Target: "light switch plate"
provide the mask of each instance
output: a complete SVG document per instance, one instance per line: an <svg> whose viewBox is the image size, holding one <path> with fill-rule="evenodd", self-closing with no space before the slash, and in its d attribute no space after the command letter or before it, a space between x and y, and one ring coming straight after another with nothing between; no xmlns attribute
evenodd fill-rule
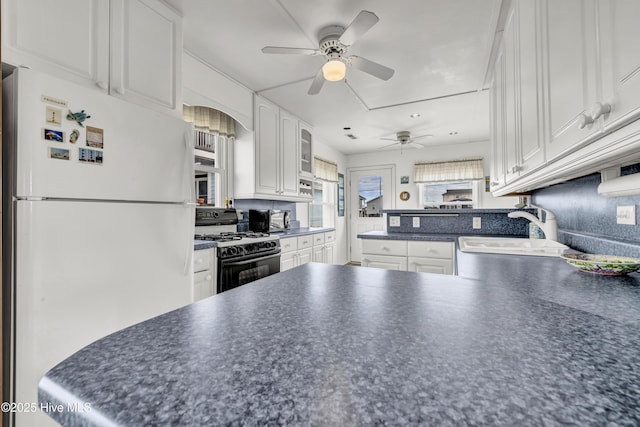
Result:
<svg viewBox="0 0 640 427"><path fill-rule="evenodd" d="M389 219L389 225L392 227L399 227L400 225L400 217L398 216L390 216Z"/></svg>
<svg viewBox="0 0 640 427"><path fill-rule="evenodd" d="M413 227L415 228L419 228L420 226L420 217L413 217Z"/></svg>
<svg viewBox="0 0 640 427"><path fill-rule="evenodd" d="M617 214L616 216L617 220L617 224L621 224L636 225L636 205L628 205L626 206L617 206Z"/></svg>
<svg viewBox="0 0 640 427"><path fill-rule="evenodd" d="M473 229L481 229L481 217L473 217Z"/></svg>

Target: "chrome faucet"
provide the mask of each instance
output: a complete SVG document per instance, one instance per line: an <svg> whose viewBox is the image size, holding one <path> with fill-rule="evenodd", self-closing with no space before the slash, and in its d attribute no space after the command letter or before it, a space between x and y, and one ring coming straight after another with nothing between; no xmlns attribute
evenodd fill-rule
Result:
<svg viewBox="0 0 640 427"><path fill-rule="evenodd" d="M527 212L519 211L515 211L508 213L508 218L524 218L530 221L540 227L544 233L546 239L554 241L557 241L558 237L557 232L557 223L555 215L548 210L532 205L529 206L538 209L538 217L535 216ZM542 222L542 211L545 211L545 222Z"/></svg>

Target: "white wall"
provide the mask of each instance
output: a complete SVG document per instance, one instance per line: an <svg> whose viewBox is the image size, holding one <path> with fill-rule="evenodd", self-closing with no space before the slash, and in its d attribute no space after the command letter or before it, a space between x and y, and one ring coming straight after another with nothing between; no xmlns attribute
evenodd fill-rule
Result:
<svg viewBox="0 0 640 427"><path fill-rule="evenodd" d="M413 182L413 169L414 163L424 161L443 161L482 156L485 176L490 175L490 167L491 147L489 141L481 141L460 144L435 146L422 149L392 150L382 150L371 153L359 154L354 154L347 156L347 168L391 164L395 164L396 172L395 194L393 195L392 206L396 209L415 209L422 208L418 205L419 199L418 185ZM489 193L482 191L480 204L482 208L504 208L513 207L518 201L518 197L494 197ZM410 199L406 201L401 201L398 194L407 190L410 194ZM409 184L400 184L401 176L409 176Z"/></svg>

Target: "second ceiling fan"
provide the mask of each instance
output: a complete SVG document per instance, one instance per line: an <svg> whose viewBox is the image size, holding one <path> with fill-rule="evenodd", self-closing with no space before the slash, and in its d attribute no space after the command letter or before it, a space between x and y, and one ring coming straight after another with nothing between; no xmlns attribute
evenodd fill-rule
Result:
<svg viewBox="0 0 640 427"><path fill-rule="evenodd" d="M393 75L395 70L364 58L353 55L348 56L347 51L354 43L379 21L378 17L370 11L362 10L347 28L335 25L324 27L319 33L319 49L267 46L262 49L262 53L278 54L324 55L328 60L316 75L308 91L311 96L319 93L325 81L338 81L344 79L347 65L383 80L389 80Z"/></svg>

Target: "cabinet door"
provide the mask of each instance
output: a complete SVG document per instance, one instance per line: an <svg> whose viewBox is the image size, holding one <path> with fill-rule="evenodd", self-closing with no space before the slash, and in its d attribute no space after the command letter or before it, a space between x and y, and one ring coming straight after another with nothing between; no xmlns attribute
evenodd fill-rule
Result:
<svg viewBox="0 0 640 427"><path fill-rule="evenodd" d="M548 124L546 146L547 159L551 160L577 148L600 130L600 121L590 123L586 115L596 101L596 55L598 50L596 46L595 7L594 0L546 0L543 11L545 24L546 38L543 43L546 62L546 76L545 88Z"/></svg>
<svg viewBox="0 0 640 427"><path fill-rule="evenodd" d="M294 252L290 252L284 253L281 254L281 264L280 269L281 271L285 271L292 268L296 266L296 260L297 254L294 250Z"/></svg>
<svg viewBox="0 0 640 427"><path fill-rule="evenodd" d="M503 53L499 53L495 63L494 74L491 90L491 144L492 148L491 155L491 189L495 190L505 185L505 158L504 154L505 150L504 109L504 57Z"/></svg>
<svg viewBox="0 0 640 427"><path fill-rule="evenodd" d="M386 269L402 271L407 271L407 257L395 256L388 256L376 255L362 254L362 266L367 267L379 268Z"/></svg>
<svg viewBox="0 0 640 427"><path fill-rule="evenodd" d="M277 175L280 165L278 154L279 126L279 108L275 105L260 97L255 97L255 139L256 189L257 193L278 195L279 183Z"/></svg>
<svg viewBox="0 0 640 427"><path fill-rule="evenodd" d="M325 253L324 262L328 264L334 264L334 258L335 244L329 244L325 245Z"/></svg>
<svg viewBox="0 0 640 427"><path fill-rule="evenodd" d="M518 125L517 121L519 110L517 100L517 57L518 57L516 36L517 32L517 18L515 14L516 9L515 5L511 9L506 23L503 35L504 87L503 101L504 103L503 115L505 135L504 153L506 165L505 174L505 180L508 184L520 175L517 168L519 156L519 142L520 136L518 132Z"/></svg>
<svg viewBox="0 0 640 427"><path fill-rule="evenodd" d="M312 131L311 127L301 122L299 123L300 139L300 174L309 177L313 177L312 168Z"/></svg>
<svg viewBox="0 0 640 427"><path fill-rule="evenodd" d="M303 249L298 251L297 265L302 265L312 261L312 248L306 248L308 249Z"/></svg>
<svg viewBox="0 0 640 427"><path fill-rule="evenodd" d="M325 249L324 245L320 246L314 246L313 249L313 262L324 263L324 255Z"/></svg>
<svg viewBox="0 0 640 427"><path fill-rule="evenodd" d="M540 35L539 29L540 19L539 2L528 0L521 0L515 3L518 35L517 49L518 55L518 98L519 112L518 116L519 130L519 154L515 167L521 175L541 165L544 161L544 151L542 119L544 113L542 91L542 81L540 73L541 68L539 43Z"/></svg>
<svg viewBox="0 0 640 427"><path fill-rule="evenodd" d="M421 258L422 257L408 257L408 270L414 272L432 273L441 274L446 274L450 275L453 274L453 261L449 259Z"/></svg>
<svg viewBox="0 0 640 427"><path fill-rule="evenodd" d="M602 55L602 71L604 91L602 103L611 105L611 113L604 115L605 126L607 130L616 128L640 117L640 49L638 45L637 29L640 16L640 0L599 0L598 7L601 39L600 44Z"/></svg>
<svg viewBox="0 0 640 427"><path fill-rule="evenodd" d="M214 280L213 279L213 275L211 271L204 271L194 274L193 297L193 302L206 298L215 294L213 287Z"/></svg>
<svg viewBox="0 0 640 427"><path fill-rule="evenodd" d="M111 0L111 57L110 72L111 94L150 107L157 106L174 111L176 115L182 116L181 92L182 82L181 76L182 40L182 19L159 0Z"/></svg>
<svg viewBox="0 0 640 427"><path fill-rule="evenodd" d="M28 0L2 0L2 61L16 66L21 65L93 88L97 85L104 91L108 89L109 68L109 0L76 0L54 1Z"/></svg>
<svg viewBox="0 0 640 427"><path fill-rule="evenodd" d="M280 148L281 166L279 171L281 174L281 184L279 190L279 194L286 196L298 196L298 186L299 188L298 173L299 146L298 139L298 120L294 117L281 109L280 114Z"/></svg>

